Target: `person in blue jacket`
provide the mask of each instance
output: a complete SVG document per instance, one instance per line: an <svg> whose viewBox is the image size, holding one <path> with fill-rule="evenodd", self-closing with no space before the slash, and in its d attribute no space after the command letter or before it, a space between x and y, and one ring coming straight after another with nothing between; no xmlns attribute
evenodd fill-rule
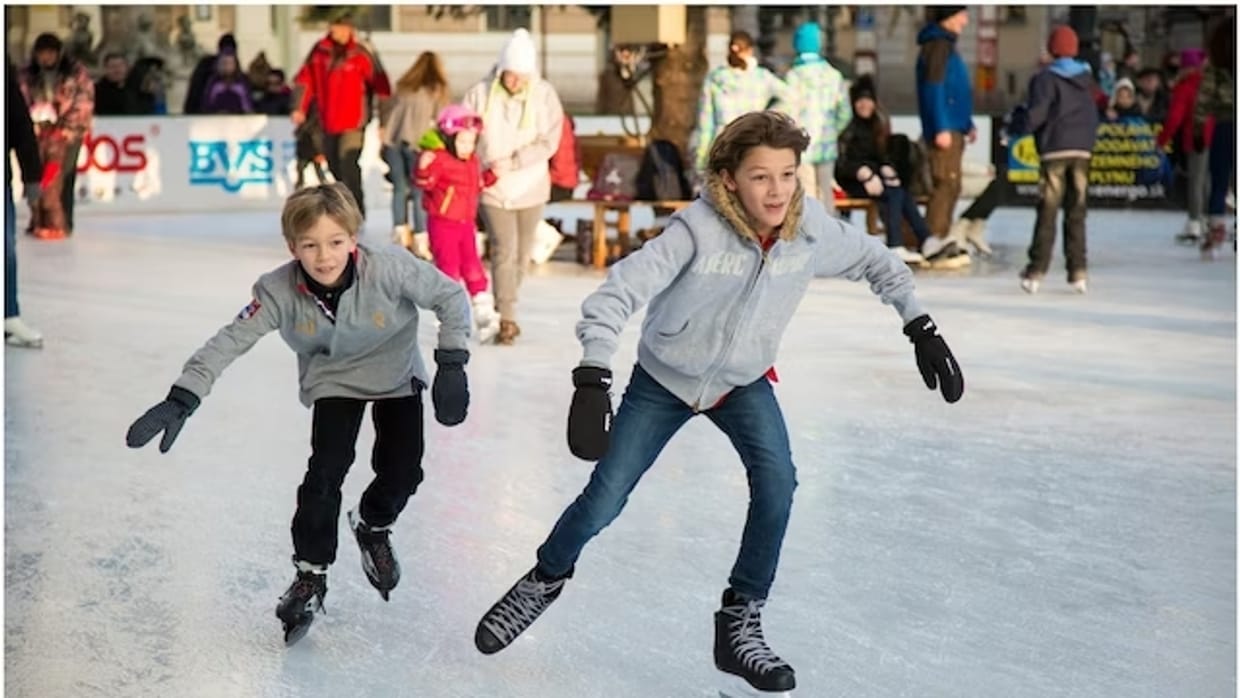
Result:
<svg viewBox="0 0 1240 698"><path fill-rule="evenodd" d="M750 504L738 555L715 618L714 660L717 668L761 691L787 691L795 687L795 671L764 642L760 615L776 573L797 480L788 434L774 388L774 363L783 333L815 275L868 281L874 293L894 308L913 344L924 383L951 403L961 398L965 386L957 362L915 295L911 271L880 240L834 217L798 183L797 169L811 138L792 118L774 111L749 112L730 122L712 142L702 196L673 217L663 233L611 268L605 284L584 300L577 335L584 353L572 376L575 389L568 417L567 441L574 456L598 462L583 492L564 512L536 554L537 562L484 616L476 629L475 644L485 654L497 653L523 633L561 593L587 543L619 515L633 489L674 434L694 416L703 415L729 436L748 474ZM610 395L613 362L626 321L648 304L632 376L613 422Z"/></svg>
<svg viewBox="0 0 1240 698"><path fill-rule="evenodd" d="M923 139L926 143L930 158L933 186L926 213L926 221L933 235L941 237L948 235L955 206L961 192L961 173L965 139L970 143L976 141L977 133L973 120L972 88L969 81L968 68L956 49L957 39L969 21L965 6L933 6L928 8L930 22L919 32L917 39L920 49L916 67L917 98Z"/></svg>

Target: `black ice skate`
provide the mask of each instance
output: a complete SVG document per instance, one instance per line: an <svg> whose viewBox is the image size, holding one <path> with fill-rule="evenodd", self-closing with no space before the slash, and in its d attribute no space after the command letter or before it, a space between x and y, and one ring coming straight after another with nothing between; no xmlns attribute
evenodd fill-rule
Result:
<svg viewBox="0 0 1240 698"><path fill-rule="evenodd" d="M535 568L522 577L482 618L476 629L475 644L479 651L485 654L493 654L506 647L531 625L561 593L566 580L572 576L572 570L564 577L557 579L544 579Z"/></svg>
<svg viewBox="0 0 1240 698"><path fill-rule="evenodd" d="M761 611L765 601L744 599L728 588L723 595L722 608L715 613L715 632L714 655L716 667L721 671L743 679L753 689L764 692L778 692L791 691L796 685L794 670L774 653L764 640L761 624Z"/></svg>
<svg viewBox="0 0 1240 698"><path fill-rule="evenodd" d="M296 579L280 599L276 609L276 615L283 624L286 645L290 646L300 640L308 632L317 611L324 611L324 598L327 590L325 569L304 569L300 564Z"/></svg>
<svg viewBox="0 0 1240 698"><path fill-rule="evenodd" d="M360 548L362 565L364 571L371 584L377 589L384 600L388 602L390 592L400 581L400 568L389 541L389 530L385 528L374 528L367 525L354 509L348 513L349 524L354 533Z"/></svg>

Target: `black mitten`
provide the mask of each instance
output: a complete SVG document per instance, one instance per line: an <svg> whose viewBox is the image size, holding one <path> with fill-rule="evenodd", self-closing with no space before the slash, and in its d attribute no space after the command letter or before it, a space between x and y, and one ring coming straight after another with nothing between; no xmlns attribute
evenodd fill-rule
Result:
<svg viewBox="0 0 1240 698"><path fill-rule="evenodd" d="M198 407L200 400L193 392L174 385L165 400L151 408L133 423L126 434L127 445L132 448L140 448L162 431L164 435L160 443L159 449L161 453L167 453L183 427L186 420Z"/></svg>
<svg viewBox="0 0 1240 698"><path fill-rule="evenodd" d="M937 386L948 403L954 403L960 399L964 390L964 382L960 368L947 344L939 334L934 321L927 315L922 315L907 324L903 330L914 345L917 364L927 387L932 390Z"/></svg>
<svg viewBox="0 0 1240 698"><path fill-rule="evenodd" d="M612 415L612 408L609 390L612 383L612 373L609 369L586 366L579 366L573 370L573 383L576 388L571 402L567 428L567 438L570 451L579 458L590 461L597 461L605 455L609 447L609 432Z"/></svg>
<svg viewBox="0 0 1240 698"><path fill-rule="evenodd" d="M467 349L445 350L437 349L433 355L438 367L432 386L432 397L436 420L446 426L454 426L461 423L465 420L469 403L468 382L464 367L470 357Z"/></svg>

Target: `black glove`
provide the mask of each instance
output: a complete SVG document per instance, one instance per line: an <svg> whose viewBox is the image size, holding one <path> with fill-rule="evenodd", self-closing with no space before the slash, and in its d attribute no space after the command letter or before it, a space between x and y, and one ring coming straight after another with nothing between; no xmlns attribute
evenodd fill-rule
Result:
<svg viewBox="0 0 1240 698"><path fill-rule="evenodd" d="M172 446L187 419L198 407L200 400L193 392L174 385L165 400L151 408L132 424L127 433L126 440L130 448L141 448L163 430L164 435L160 443L159 449L161 453L166 453Z"/></svg>
<svg viewBox="0 0 1240 698"><path fill-rule="evenodd" d="M576 457L590 461L597 461L605 455L609 447L609 432L612 415L612 408L609 390L612 383L612 373L609 369L586 366L579 366L573 370L573 383L576 388L571 403L567 426L567 439L570 450Z"/></svg>
<svg viewBox="0 0 1240 698"><path fill-rule="evenodd" d="M469 403L469 395L467 378L464 367L469 358L469 350L443 350L437 349L434 353L434 358L439 367L433 380L432 397L436 420L446 426L453 426L461 423L465 420Z"/></svg>
<svg viewBox="0 0 1240 698"><path fill-rule="evenodd" d="M947 344L939 334L937 327L929 315L922 315L907 324L903 330L914 345L917 363L927 388L934 390L937 385L947 403L954 403L960 399L964 390L964 382L960 368Z"/></svg>

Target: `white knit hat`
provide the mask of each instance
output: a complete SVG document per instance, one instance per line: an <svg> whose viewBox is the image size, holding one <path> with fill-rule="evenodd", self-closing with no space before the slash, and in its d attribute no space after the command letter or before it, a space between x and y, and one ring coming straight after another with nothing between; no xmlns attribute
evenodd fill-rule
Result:
<svg viewBox="0 0 1240 698"><path fill-rule="evenodd" d="M498 61L498 70L502 72L506 70L522 75L529 76L537 76L536 49L534 43L528 31L523 28L517 28L504 46L500 53Z"/></svg>

